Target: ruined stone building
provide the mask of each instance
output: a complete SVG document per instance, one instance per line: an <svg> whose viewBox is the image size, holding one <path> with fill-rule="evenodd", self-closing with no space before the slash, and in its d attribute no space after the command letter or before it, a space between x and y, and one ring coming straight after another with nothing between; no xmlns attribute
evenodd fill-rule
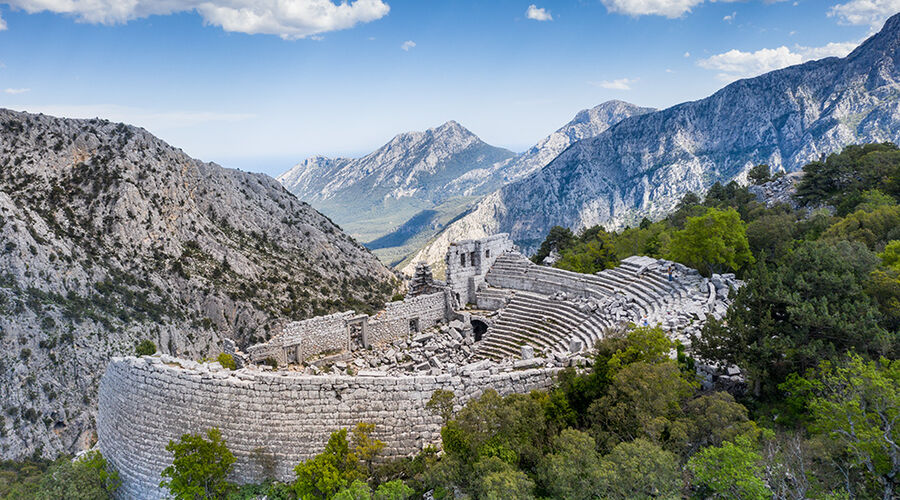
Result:
<svg viewBox="0 0 900 500"><path fill-rule="evenodd" d="M426 265L417 267L405 300L388 303L381 312L370 316L349 311L286 324L279 334L240 353L230 342L225 348L238 358L240 369L231 372L215 363L200 363L162 355L113 359L102 379L99 400L98 429L100 450L121 475L123 498L162 498L160 472L172 462L165 444L185 433L218 427L237 460L233 480L242 483L263 481L269 477L291 481L294 465L320 452L332 431L366 421L376 425L375 436L386 443L383 458L407 456L440 441L440 418L424 408L435 389L453 390L458 406L492 388L503 394L550 387L561 368L584 365L595 342L628 324L659 325L674 338L687 342L687 334L699 331L708 316L722 318L730 302L729 293L741 284L731 274L706 278L679 264L643 257L624 258L620 266L591 276L535 265L516 251L506 234L452 244L446 256L447 282L435 281Z"/></svg>

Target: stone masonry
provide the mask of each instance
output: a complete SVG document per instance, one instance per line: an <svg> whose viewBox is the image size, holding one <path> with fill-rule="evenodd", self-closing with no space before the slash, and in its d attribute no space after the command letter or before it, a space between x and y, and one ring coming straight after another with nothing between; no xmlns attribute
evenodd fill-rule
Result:
<svg viewBox="0 0 900 500"><path fill-rule="evenodd" d="M351 351L359 348L378 347L419 332L445 320L448 316L448 301L443 290L426 295L422 295L386 304L385 309L374 316L358 315L350 311L288 323L281 332L266 342L249 347L248 352L252 361L259 362L267 358L274 359L280 365L303 362L312 356L322 353Z"/></svg>
<svg viewBox="0 0 900 500"><path fill-rule="evenodd" d="M320 452L332 431L362 422L376 423L376 437L387 443L383 458L408 456L439 440L440 420L424 408L435 389L452 390L460 405L491 387L506 395L551 386L560 368L586 366L594 343L629 324L661 326L668 335L687 345L688 334L699 332L708 317L722 318L731 302L730 293L742 285L732 274L701 277L698 272L676 263L639 256L624 258L619 267L588 275L536 265L514 250L506 234L454 243L447 254L448 283L436 282L424 267L406 300L388 303L380 313L370 316L349 311L287 324L278 335L241 353L232 342L223 347L239 361L239 370L227 371L216 363L205 364L164 356L113 359L101 381L97 424L101 451L123 476L122 498L162 498L159 474L172 460L164 445L184 434L219 427L237 460L233 480L239 483L258 482L270 477L291 481L294 465ZM729 367L708 367L700 370L705 386L722 383L741 384L743 379ZM279 370L256 365L267 358L277 360Z"/></svg>
<svg viewBox="0 0 900 500"><path fill-rule="evenodd" d="M508 234L504 233L480 239L458 241L451 244L445 257L447 283L458 306L464 306L468 303L475 303L477 299L475 293L496 259L505 252L512 250L513 246Z"/></svg>
<svg viewBox="0 0 900 500"><path fill-rule="evenodd" d="M386 443L383 458L407 456L439 441L440 419L425 409L425 404L437 388L454 391L460 405L491 387L502 394L523 393L551 385L558 368L498 372L487 362L476 363L454 375L388 376L375 373L357 376L312 376L282 371L276 372L255 369L223 370L217 363L202 364L165 356L112 359L100 384L98 426L100 451L121 474L120 499L164 499L164 491L159 488L161 470L171 464L171 456L164 447L185 433L197 433L213 427L219 428L236 459L234 481L243 483L265 480L264 462L274 465L270 473L280 480L291 481L294 466L320 452L332 431L351 427L360 421L377 424L374 436Z"/></svg>

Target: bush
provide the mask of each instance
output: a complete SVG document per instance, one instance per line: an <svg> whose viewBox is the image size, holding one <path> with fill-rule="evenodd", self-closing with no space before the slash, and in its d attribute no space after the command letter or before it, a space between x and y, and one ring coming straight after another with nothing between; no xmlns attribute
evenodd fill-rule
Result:
<svg viewBox="0 0 900 500"><path fill-rule="evenodd" d="M770 166L764 164L760 164L752 168L748 173L747 177L750 182L755 185L759 185L767 182L771 180Z"/></svg>
<svg viewBox="0 0 900 500"><path fill-rule="evenodd" d="M167 488L172 496L178 500L211 499L224 499L231 486L226 480L236 459L229 450L218 429L214 428L207 431L205 440L201 434L183 434L178 442L170 441L166 447L167 451L173 453L173 464L162 471L162 476L169 479L160 483L161 487Z"/></svg>
<svg viewBox="0 0 900 500"><path fill-rule="evenodd" d="M237 369L236 362L231 354L224 353L220 353L217 358L217 362L222 366L230 370L234 370Z"/></svg>
<svg viewBox="0 0 900 500"><path fill-rule="evenodd" d="M84 500L97 500L113 498L113 493L117 490L121 483L117 472L112 469L102 455L97 451L91 451L74 460L63 458L56 462L46 473L40 483L38 491L34 497L39 500L55 500L59 499Z"/></svg>
<svg viewBox="0 0 900 500"><path fill-rule="evenodd" d="M261 361L261 364L272 367L273 369L277 369L278 367L278 361L271 357L267 357Z"/></svg>
<svg viewBox="0 0 900 500"><path fill-rule="evenodd" d="M157 348L155 344L149 339L145 339L139 343L136 347L135 351L137 356L149 356L154 354L157 352Z"/></svg>

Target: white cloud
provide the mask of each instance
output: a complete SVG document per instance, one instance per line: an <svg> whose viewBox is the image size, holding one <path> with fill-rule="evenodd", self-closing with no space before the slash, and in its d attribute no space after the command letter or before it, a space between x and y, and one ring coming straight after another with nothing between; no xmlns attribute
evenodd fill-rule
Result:
<svg viewBox="0 0 900 500"><path fill-rule="evenodd" d="M736 18L737 12L733 12L732 14L724 16L723 19L723 21L731 23Z"/></svg>
<svg viewBox="0 0 900 500"><path fill-rule="evenodd" d="M408 40L401 44L401 49L405 51L408 51L413 48L417 45L414 41Z"/></svg>
<svg viewBox="0 0 900 500"><path fill-rule="evenodd" d="M856 42L832 42L820 47L799 47L798 50L803 57L804 61L820 59L833 56L838 57L844 57L858 47L861 41Z"/></svg>
<svg viewBox="0 0 900 500"><path fill-rule="evenodd" d="M526 17L533 20L540 21L552 21L553 19L551 13L547 9L543 8L539 8L534 4L530 4L526 11Z"/></svg>
<svg viewBox="0 0 900 500"><path fill-rule="evenodd" d="M690 11L694 7L706 2L707 0L601 0L603 4L609 12L619 13L637 17L644 15L658 15L670 18L676 18L681 16ZM718 0L723 2L740 1L738 0ZM712 2L718 1L716 0L708 0Z"/></svg>
<svg viewBox="0 0 900 500"><path fill-rule="evenodd" d="M14 95L23 94L28 92L31 90L28 88L5 88L7 89L3 89L3 93Z"/></svg>
<svg viewBox="0 0 900 500"><path fill-rule="evenodd" d="M598 86L602 88L613 90L631 90L631 84L632 84L638 81L636 79L623 78L609 81L592 82L592 84Z"/></svg>
<svg viewBox="0 0 900 500"><path fill-rule="evenodd" d="M869 25L874 29L879 29L886 19L900 10L900 0L852 0L842 4L834 5L829 12L829 16L837 17L844 23L858 25Z"/></svg>
<svg viewBox="0 0 900 500"><path fill-rule="evenodd" d="M764 48L754 52L746 52L735 49L700 60L696 63L702 68L719 71L718 77L724 81L731 81L741 78L756 76L771 71L813 60L834 56L841 57L845 56L857 46L860 42L845 42L837 43L833 42L821 47L804 47L798 46L793 49L783 46L773 49Z"/></svg>
<svg viewBox="0 0 900 500"><path fill-rule="evenodd" d="M7 24L5 20L1 17L0 18L0 31L6 30L7 28Z"/></svg>
<svg viewBox="0 0 900 500"><path fill-rule="evenodd" d="M684 58L690 58L691 54L690 52L685 52L683 55Z"/></svg>
<svg viewBox="0 0 900 500"><path fill-rule="evenodd" d="M325 32L351 28L357 24L377 20L388 14L390 7L382 0L357 0L336 4L331 0L101 0L2 0L1 2L30 13L36 13L45 11L74 16L78 22L105 24L117 24L154 15L166 15L179 12L196 11L206 23L222 27L225 31L253 34L266 34L277 35L285 39L298 39Z"/></svg>

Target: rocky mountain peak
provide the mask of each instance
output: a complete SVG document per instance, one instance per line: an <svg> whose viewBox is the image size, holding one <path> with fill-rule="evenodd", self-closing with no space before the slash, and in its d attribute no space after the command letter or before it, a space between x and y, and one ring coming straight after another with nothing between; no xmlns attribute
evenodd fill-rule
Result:
<svg viewBox="0 0 900 500"><path fill-rule="evenodd" d="M598 134L574 143L544 166L486 196L472 212L450 225L414 259L437 264L435 256L453 239L471 238L508 231L523 250L534 249L554 224L577 230L599 224L611 228L637 224L642 217L659 218L668 213L687 192L703 193L716 181L741 180L748 169L762 162L789 173L800 169L808 162L856 143L900 141L900 70L896 63L900 46L900 14L889 19L882 30L844 58L833 57L801 64L732 83L705 99L679 104L664 110L628 117ZM561 140L558 135L547 138L549 142Z"/></svg>

